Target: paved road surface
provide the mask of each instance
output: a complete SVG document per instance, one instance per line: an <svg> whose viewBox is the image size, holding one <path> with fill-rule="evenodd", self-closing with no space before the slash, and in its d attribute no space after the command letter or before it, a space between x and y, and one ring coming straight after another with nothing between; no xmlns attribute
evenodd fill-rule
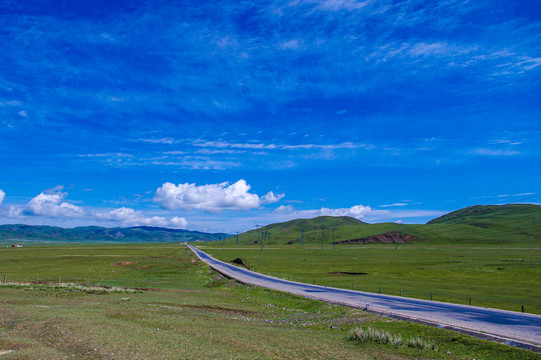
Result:
<svg viewBox="0 0 541 360"><path fill-rule="evenodd" d="M219 272L240 282L259 286L324 301L364 309L368 303L368 311L455 330L484 338L530 349L537 352L541 352L541 316L532 314L485 308L409 298L327 287L295 282L264 275L254 272L217 260L193 246L188 245L191 250L203 261Z"/></svg>

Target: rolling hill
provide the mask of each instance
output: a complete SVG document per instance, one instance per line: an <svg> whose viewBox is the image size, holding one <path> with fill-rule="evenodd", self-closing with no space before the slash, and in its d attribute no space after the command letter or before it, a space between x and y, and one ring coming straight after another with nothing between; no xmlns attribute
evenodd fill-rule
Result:
<svg viewBox="0 0 541 360"><path fill-rule="evenodd" d="M259 231L253 230L240 234L238 238L239 244L260 244L264 235L267 243L270 237L271 244L301 244L304 238L305 244L313 244L350 243L413 243L424 242L445 243L449 242L497 244L502 243L510 243L539 244L541 240L541 206L525 204L513 204L509 205L481 205L469 207L455 211L430 221L426 224L418 224L410 225L406 224L388 223L368 224L350 217L319 217L311 219L298 219L282 223L271 224L260 228ZM228 242L237 242L237 237L231 237Z"/></svg>
<svg viewBox="0 0 541 360"><path fill-rule="evenodd" d="M427 223L428 224L450 223L465 224L476 226L482 226L489 225L501 222L522 222L526 223L531 222L541 222L541 206L537 205L523 204L509 204L507 205L479 205L467 207L447 214L432 220Z"/></svg>

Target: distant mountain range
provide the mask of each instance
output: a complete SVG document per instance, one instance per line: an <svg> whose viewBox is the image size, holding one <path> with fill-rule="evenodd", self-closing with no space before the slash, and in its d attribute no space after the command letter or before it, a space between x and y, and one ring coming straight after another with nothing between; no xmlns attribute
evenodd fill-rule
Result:
<svg viewBox="0 0 541 360"><path fill-rule="evenodd" d="M208 233L184 230L143 226L122 228L120 227L108 228L93 226L69 228L65 228L50 226L39 226L19 224L9 224L7 225L0 225L0 242L21 242L30 241L34 242L38 241L45 242L156 242L209 241L222 239L232 235L222 233Z"/></svg>
<svg viewBox="0 0 541 360"><path fill-rule="evenodd" d="M310 219L297 219L281 223L272 224L240 234L238 237L223 233L208 233L193 231L142 226L123 228L107 228L94 226L67 228L48 226L16 225L0 225L0 243L21 242L139 242L224 241L231 244L236 243L250 245L286 244L293 245L301 244L364 243L414 243L425 242L448 243L477 243L494 244L507 243L541 245L541 205L511 204L509 205L481 205L469 207L455 211L432 220L425 224L409 224L388 223L368 224L351 217L339 217L323 216Z"/></svg>

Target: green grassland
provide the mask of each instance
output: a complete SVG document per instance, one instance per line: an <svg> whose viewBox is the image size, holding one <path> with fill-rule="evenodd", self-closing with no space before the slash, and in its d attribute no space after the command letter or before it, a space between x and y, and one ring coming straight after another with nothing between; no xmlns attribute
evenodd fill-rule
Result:
<svg viewBox="0 0 541 360"><path fill-rule="evenodd" d="M518 311L524 306L527 312L541 314L541 287L539 281L541 277L541 248L479 245L470 245L412 244L400 245L396 248L392 245L336 245L335 250L327 244L322 251L319 246L290 246L278 245L263 248L229 245L208 245L198 247L225 262L240 258L244 263L255 271L291 280L328 286L367 291L425 299L429 299L431 292L434 300L465 304L469 304L470 300L472 305Z"/></svg>
<svg viewBox="0 0 541 360"><path fill-rule="evenodd" d="M393 320L353 309L337 306L237 283L223 278L195 259L187 248L178 244L140 245L40 246L20 248L0 248L0 274L8 274L8 285L0 285L0 354L7 350L14 351L0 356L1 359L284 359L540 359L539 355L528 351L476 339L449 331ZM374 341L350 340L351 331L360 327L374 329L407 339L419 337L435 345L437 350L385 344ZM105 286L121 286L148 290L130 290L91 288L98 284ZM69 281L83 286L58 286L59 276L62 282Z"/></svg>

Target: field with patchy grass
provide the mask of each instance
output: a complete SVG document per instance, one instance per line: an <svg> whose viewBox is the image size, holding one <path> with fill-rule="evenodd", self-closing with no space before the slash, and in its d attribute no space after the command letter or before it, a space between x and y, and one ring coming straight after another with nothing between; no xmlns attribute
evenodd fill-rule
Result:
<svg viewBox="0 0 541 360"><path fill-rule="evenodd" d="M448 331L392 320L353 309L335 306L268 290L242 285L223 278L195 259L185 246L169 245L97 246L2 248L0 252L0 273L8 274L7 285L0 285L0 355L2 359L229 359L249 358L260 359L409 359L413 358L460 359L541 359L538 355L527 351L476 339ZM374 338L362 339L352 336L369 328L405 340L400 344L385 343ZM130 287L124 291L111 286Z"/></svg>
<svg viewBox="0 0 541 360"><path fill-rule="evenodd" d="M261 250L257 247L208 245L200 245L201 249L221 260L228 261L238 258L253 270L278 277L307 283L418 298L429 300L432 292L433 300L465 304L509 310L521 311L523 306L527 312L541 314L541 287L538 282L541 277L541 248L479 245L423 245L419 244L394 246L384 245L338 245L334 250L328 245L322 251L319 246L271 246Z"/></svg>

